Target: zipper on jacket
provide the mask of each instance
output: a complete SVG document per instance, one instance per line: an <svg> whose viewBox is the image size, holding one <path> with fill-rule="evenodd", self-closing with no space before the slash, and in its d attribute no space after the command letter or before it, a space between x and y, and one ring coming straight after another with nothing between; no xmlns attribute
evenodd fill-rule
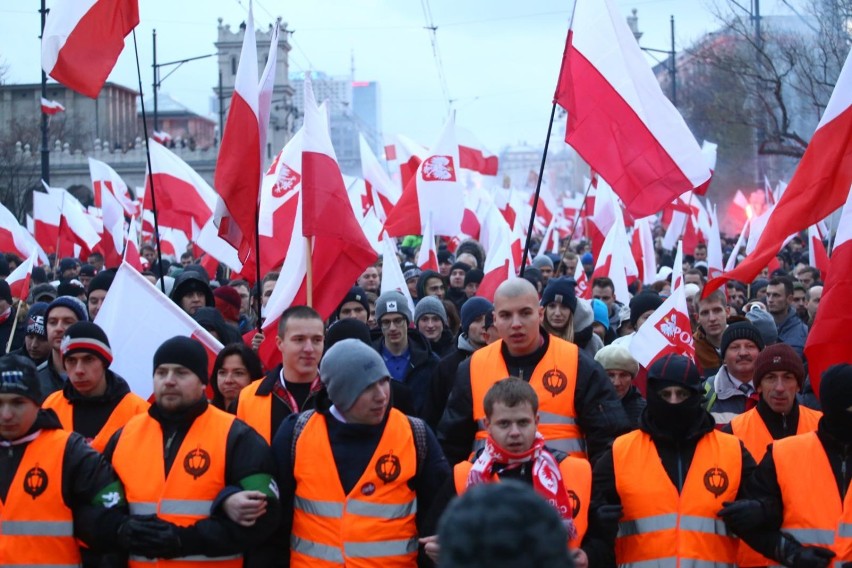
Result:
<svg viewBox="0 0 852 568"><path fill-rule="evenodd" d="M682 491L683 485L683 467L682 456L680 444L678 441L675 445L677 455L678 473L678 491L679 495Z"/></svg>
<svg viewBox="0 0 852 568"><path fill-rule="evenodd" d="M168 438L165 445L165 450L164 454L167 458L169 456L171 447L178 431L174 431Z"/></svg>
<svg viewBox="0 0 852 568"><path fill-rule="evenodd" d="M786 414L782 414L782 426L784 431L786 432L788 429L787 420L787 416Z"/></svg>
<svg viewBox="0 0 852 568"><path fill-rule="evenodd" d="M842 461L841 462L841 501L844 501L847 491L848 486L847 477L847 465L849 445L844 443L843 448L843 453L841 457Z"/></svg>

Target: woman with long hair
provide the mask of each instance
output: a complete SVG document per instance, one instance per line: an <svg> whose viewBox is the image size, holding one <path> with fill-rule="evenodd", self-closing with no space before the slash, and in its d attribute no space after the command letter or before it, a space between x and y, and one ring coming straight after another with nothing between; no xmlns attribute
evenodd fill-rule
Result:
<svg viewBox="0 0 852 568"><path fill-rule="evenodd" d="M235 411L237 399L240 391L247 386L254 380L263 377L263 367L258 355L248 346L241 342L226 345L217 355L211 375L211 386L214 393L212 405L222 410Z"/></svg>
<svg viewBox="0 0 852 568"><path fill-rule="evenodd" d="M577 304L577 298L575 294L575 281L568 277L560 277L549 281L542 295L541 304L544 308L543 326L548 333L570 342L574 341L574 314Z"/></svg>

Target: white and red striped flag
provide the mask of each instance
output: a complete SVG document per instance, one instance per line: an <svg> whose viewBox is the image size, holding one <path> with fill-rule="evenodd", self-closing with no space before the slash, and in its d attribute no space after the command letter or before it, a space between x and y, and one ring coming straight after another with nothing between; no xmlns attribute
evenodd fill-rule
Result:
<svg viewBox="0 0 852 568"><path fill-rule="evenodd" d="M96 98L113 68L124 46L124 39L139 23L138 0L66 0L53 3L47 16L42 36L41 57L42 67L49 76L71 89L91 98Z"/></svg>
<svg viewBox="0 0 852 568"><path fill-rule="evenodd" d="M26 258L35 253L42 264L47 263L47 257L31 233L19 223L17 219L4 205L0 204L0 250L15 253L22 258ZM34 192L35 196L39 192ZM55 238L53 243L55 247Z"/></svg>
<svg viewBox="0 0 852 568"><path fill-rule="evenodd" d="M359 144L362 172L366 184L367 198L367 204L373 208L377 217L383 224L386 220L388 215L400 198L400 191L381 166L363 135L359 133Z"/></svg>
<svg viewBox="0 0 852 568"><path fill-rule="evenodd" d="M482 269L484 275L476 294L493 302L495 292L498 286L507 279L515 277L516 272L512 249L513 233L504 218L496 207L491 207L484 217L483 232L487 237L487 253L484 265Z"/></svg>
<svg viewBox="0 0 852 568"><path fill-rule="evenodd" d="M212 371L216 355L222 348L221 343L135 269L126 263L121 264L95 321L106 333L114 356L110 369L121 375L129 384L132 392L146 399L153 393L152 372L150 364L140 364L141 361L150 362L159 346L166 340L174 336L186 336L197 340L205 347L208 357L208 372Z"/></svg>
<svg viewBox="0 0 852 568"><path fill-rule="evenodd" d="M439 271L439 266L437 256L437 251L435 241L435 237L432 231L431 215L426 221L425 230L422 237L422 241L417 255L416 263L421 270L426 270Z"/></svg>
<svg viewBox="0 0 852 568"><path fill-rule="evenodd" d="M613 0L576 1L554 100L569 112L566 140L602 178L606 179L633 216L653 215L678 196L706 182L710 176L707 160L679 112L665 96L619 8Z"/></svg>
<svg viewBox="0 0 852 568"><path fill-rule="evenodd" d="M824 282L827 276L830 266L830 262L818 225L810 225L808 231L809 266L816 268L820 271L820 279ZM837 245L835 240L835 251Z"/></svg>
<svg viewBox="0 0 852 568"><path fill-rule="evenodd" d="M65 107L57 101L47 99L42 97L40 100L41 110L42 113L47 115L52 116L65 111Z"/></svg>
<svg viewBox="0 0 852 568"><path fill-rule="evenodd" d="M63 188L50 187L46 183L42 182L50 198L60 213L59 234L66 240L81 246L88 251L92 251L100 241L100 236L90 221L85 209L77 198Z"/></svg>
<svg viewBox="0 0 852 568"><path fill-rule="evenodd" d="M11 295L13 299L19 299L23 302L28 297L33 268L36 260L37 255L35 252L29 256L20 264L6 277L6 281L9 286L11 291Z"/></svg>
<svg viewBox="0 0 852 568"><path fill-rule="evenodd" d="M128 229L125 241L125 245L123 253L123 262L140 272L144 270L138 244L138 240L137 223L136 218L131 218ZM161 242L161 253L163 252Z"/></svg>

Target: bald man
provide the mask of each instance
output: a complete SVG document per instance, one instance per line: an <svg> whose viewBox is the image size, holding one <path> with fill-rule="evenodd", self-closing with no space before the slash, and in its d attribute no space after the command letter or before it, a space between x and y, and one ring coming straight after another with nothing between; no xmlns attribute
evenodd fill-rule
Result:
<svg viewBox="0 0 852 568"><path fill-rule="evenodd" d="M484 445L487 435L484 427L483 396L495 382L510 376L518 377L530 383L540 399L540 431L550 447L571 455L588 457L593 461L609 447L615 436L630 430L630 425L616 393L602 367L574 344L550 335L542 328L543 311L535 288L526 279L513 278L502 283L494 294L494 323L499 339L490 345L475 352L473 356L459 365L454 386L438 428L438 438L450 463L458 463Z"/></svg>

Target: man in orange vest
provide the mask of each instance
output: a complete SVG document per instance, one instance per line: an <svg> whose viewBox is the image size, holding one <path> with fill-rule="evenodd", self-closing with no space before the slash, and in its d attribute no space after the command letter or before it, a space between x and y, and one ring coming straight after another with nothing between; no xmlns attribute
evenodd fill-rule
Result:
<svg viewBox="0 0 852 568"><path fill-rule="evenodd" d="M276 486L272 477L273 464L268 446L256 432L235 417L209 405L205 396L208 373L206 349L196 340L178 336L165 341L155 352L153 360L154 403L146 413L135 416L111 438L103 456L112 463L124 486L131 515L119 528L117 544L130 553L130 568L145 567L156 557L158 566L239 568L243 566L243 553L261 544L276 528L279 511ZM233 512L244 500L250 502L251 518L241 518Z"/></svg>
<svg viewBox="0 0 852 568"><path fill-rule="evenodd" d="M88 322L77 322L67 329L60 347L63 365L68 378L62 390L49 395L42 406L56 412L64 429L79 433L100 453L114 432L123 426L132 416L147 411L149 404L142 398L132 393L126 381L108 368L113 358L108 338L102 329L96 324Z"/></svg>
<svg viewBox="0 0 852 568"><path fill-rule="evenodd" d="M537 393L540 403L540 430L549 447L577 456L587 456L593 461L609 447L615 435L630 430L630 425L615 391L603 370L592 358L574 344L549 335L541 326L543 311L535 287L523 278L512 278L502 283L496 290L494 300L494 324L500 339L478 350L458 367L457 377L438 428L438 438L450 463L454 464L466 460L471 452L483 447L487 436L483 403L484 395L494 383L509 376L518 377L528 382Z"/></svg>
<svg viewBox="0 0 852 568"><path fill-rule="evenodd" d="M314 408L316 396L322 387L317 368L323 353L324 341L324 323L319 313L307 306L293 306L284 311L279 321L276 344L282 356L282 363L268 373L264 379L254 381L240 392L236 410L237 417L249 424L269 443L283 420L289 415Z"/></svg>
<svg viewBox="0 0 852 568"><path fill-rule="evenodd" d="M822 376L820 387L820 399L824 413L816 431L775 441L768 449L747 487L748 498L760 504L763 515L762 523L752 523L743 537L754 549L786 566L797 568L824 568L831 566L846 568L852 566L852 492L849 485L852 478L852 366L846 363L830 367Z"/></svg>
<svg viewBox="0 0 852 568"><path fill-rule="evenodd" d="M107 548L116 539L117 529L126 514L127 508L122 487L111 467L102 463L99 455L77 434L63 430L54 413L40 408L42 395L34 364L27 359L12 354L0 358L0 487L0 515L2 522L0 533L0 566L79 566L82 562L82 554L75 536L92 548L91 553Z"/></svg>
<svg viewBox="0 0 852 568"><path fill-rule="evenodd" d="M591 518L587 541L598 541L598 549L615 553L614 563L620 566L736 566L737 540L719 515L725 515L725 504L734 501L742 490L742 485L755 468L754 460L736 437L716 431L713 418L702 406L702 377L692 359L679 355L670 354L653 363L648 371L647 407L641 416L639 429L616 439L611 450L607 451L594 466ZM611 560L600 565L613 565Z"/></svg>
<svg viewBox="0 0 852 568"><path fill-rule="evenodd" d="M437 491L449 477L449 467L434 436L422 420L404 415L390 405L390 375L382 358L374 349L357 339L344 339L331 347L322 361L321 374L328 400L319 399L316 410L292 416L283 422L273 441L273 454L277 462L282 506L282 533L289 536L289 550L281 552L280 564L297 568L331 564L357 568L376 567L416 567L418 558L418 537L423 515L429 509Z"/></svg>
<svg viewBox="0 0 852 568"><path fill-rule="evenodd" d="M533 388L526 382L516 378L506 378L495 383L486 394L484 401L488 437L485 447L470 460L461 462L454 466L453 476L438 495L429 516L427 533L434 534L438 520L451 500L476 485L510 479L519 480L530 485L555 508L571 531L570 544L573 550L575 568L586 568L591 564L584 550L578 548L586 532L591 485L591 467L587 460L568 456L562 452L547 448L544 438L537 430L539 419L538 410L539 400ZM427 554L437 563L440 550L437 535L421 539Z"/></svg>

